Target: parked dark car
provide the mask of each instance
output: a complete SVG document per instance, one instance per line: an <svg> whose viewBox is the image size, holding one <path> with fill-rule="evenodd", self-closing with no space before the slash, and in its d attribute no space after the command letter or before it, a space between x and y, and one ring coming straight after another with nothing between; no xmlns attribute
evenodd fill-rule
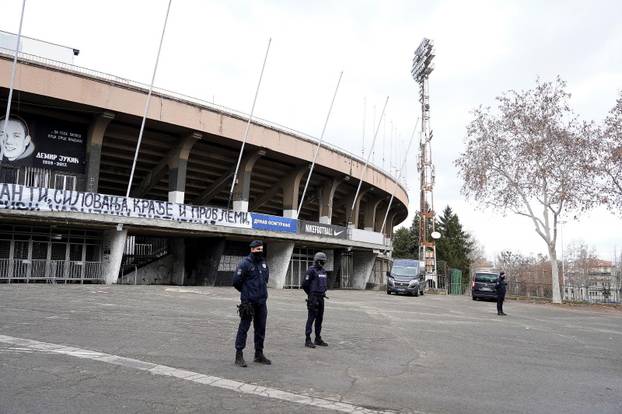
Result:
<svg viewBox="0 0 622 414"><path fill-rule="evenodd" d="M473 300L485 299L489 299L496 300L497 296L495 287L499 274L492 272L476 272L473 279L471 288Z"/></svg>
<svg viewBox="0 0 622 414"><path fill-rule="evenodd" d="M424 277L424 271L420 261L411 259L394 259L391 271L387 272L387 294L396 293L404 293L416 296L423 295L425 286Z"/></svg>

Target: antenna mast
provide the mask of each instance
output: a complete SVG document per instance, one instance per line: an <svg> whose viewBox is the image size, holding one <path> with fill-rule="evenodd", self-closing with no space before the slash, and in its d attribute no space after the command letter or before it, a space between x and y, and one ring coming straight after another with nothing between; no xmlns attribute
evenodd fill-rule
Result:
<svg viewBox="0 0 622 414"><path fill-rule="evenodd" d="M434 46L431 40L424 38L416 50L411 71L413 77L420 87L420 98L422 117L420 147L420 153L418 163L418 170L420 174L419 251L419 259L425 262L426 280L433 280L434 288L438 285L435 240L431 237L435 230L434 209L433 202L434 168L432 161L431 139L433 135L430 124L429 85L428 78L434 68L432 61L435 55Z"/></svg>

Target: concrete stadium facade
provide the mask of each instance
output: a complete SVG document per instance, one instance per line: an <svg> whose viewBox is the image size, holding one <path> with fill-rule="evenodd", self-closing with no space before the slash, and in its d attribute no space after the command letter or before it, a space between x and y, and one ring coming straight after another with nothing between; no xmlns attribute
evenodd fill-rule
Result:
<svg viewBox="0 0 622 414"><path fill-rule="evenodd" d="M408 196L404 187L375 165L368 168L359 197L354 204L355 191L364 168L364 160L335 147L322 145L299 218L294 218L317 143L314 138L259 119L252 123L233 194L232 209L228 209L229 190L247 121L247 115L192 98L157 89L153 94L129 198L125 196L147 91L145 86L127 80L23 53L18 61L10 127L28 139L5 146L0 167L0 281L15 283L35 281L55 282L160 283L183 285L217 285L230 283L231 272L253 238L265 240L272 287L298 287L313 254L319 250L328 251L331 285L360 289L381 284L391 247L392 228L407 217ZM0 54L0 97L6 105L11 65L10 56ZM396 196L387 215L386 211L391 192ZM384 232L380 232L385 213L388 217Z"/></svg>

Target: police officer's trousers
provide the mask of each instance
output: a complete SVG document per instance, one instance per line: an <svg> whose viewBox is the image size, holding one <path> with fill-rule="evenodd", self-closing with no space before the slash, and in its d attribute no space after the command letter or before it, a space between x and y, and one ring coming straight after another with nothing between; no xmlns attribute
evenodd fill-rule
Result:
<svg viewBox="0 0 622 414"><path fill-rule="evenodd" d="M254 333L254 344L256 352L263 351L265 335L267 315L267 307L265 303L263 304L253 304L254 313L254 317L247 317L241 318L236 338L235 347L237 351L241 351L246 347L247 334L251 324L251 320L252 318Z"/></svg>
<svg viewBox="0 0 622 414"><path fill-rule="evenodd" d="M324 300L323 296L310 294L308 298L308 316L306 324L305 333L306 337L310 337L312 330L313 323L315 322L315 337L320 339L322 326L324 310Z"/></svg>
<svg viewBox="0 0 622 414"><path fill-rule="evenodd" d="M503 310L503 304L505 296L505 294L501 295L502 294L497 294L497 308L498 314L500 314L504 313Z"/></svg>

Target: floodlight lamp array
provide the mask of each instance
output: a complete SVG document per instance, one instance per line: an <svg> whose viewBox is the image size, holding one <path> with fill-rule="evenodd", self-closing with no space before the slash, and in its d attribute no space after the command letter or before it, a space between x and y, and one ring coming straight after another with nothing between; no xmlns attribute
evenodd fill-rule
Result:
<svg viewBox="0 0 622 414"><path fill-rule="evenodd" d="M416 50L412 65L411 72L412 75L415 80L420 83L430 75L434 68L432 61L435 55L434 46L433 41L425 37Z"/></svg>

